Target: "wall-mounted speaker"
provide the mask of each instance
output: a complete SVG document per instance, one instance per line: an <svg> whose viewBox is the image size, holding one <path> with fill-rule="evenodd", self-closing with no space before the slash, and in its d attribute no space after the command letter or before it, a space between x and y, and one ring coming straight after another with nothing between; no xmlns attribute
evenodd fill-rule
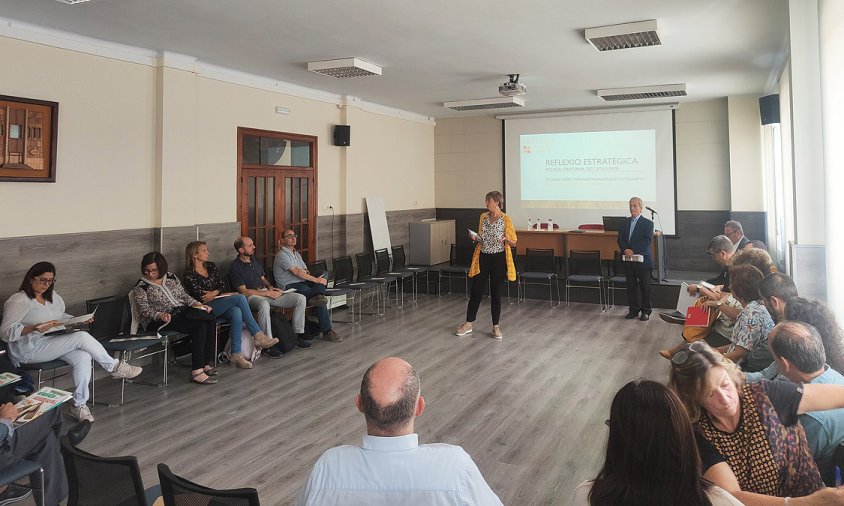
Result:
<svg viewBox="0 0 844 506"><path fill-rule="evenodd" d="M350 125L335 125L334 130L333 138L335 146L350 146Z"/></svg>
<svg viewBox="0 0 844 506"><path fill-rule="evenodd" d="M759 98L759 101L761 124L764 125L776 123L780 123L780 111L779 94L774 94Z"/></svg>

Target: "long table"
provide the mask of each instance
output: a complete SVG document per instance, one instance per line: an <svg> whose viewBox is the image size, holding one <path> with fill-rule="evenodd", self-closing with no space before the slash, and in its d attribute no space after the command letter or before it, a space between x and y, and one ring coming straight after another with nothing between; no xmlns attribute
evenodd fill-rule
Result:
<svg viewBox="0 0 844 506"><path fill-rule="evenodd" d="M600 251L601 259L610 261L614 260L614 253L619 250L617 242L618 231L586 231L558 230L550 231L521 229L516 231L518 236L517 247L517 254L524 256L527 248L538 248L553 249L556 257L568 258L568 252L572 250L580 251L584 250L595 251ZM655 232L652 244L652 256L654 263L654 273L659 272L660 252L659 246L661 237L661 232Z"/></svg>

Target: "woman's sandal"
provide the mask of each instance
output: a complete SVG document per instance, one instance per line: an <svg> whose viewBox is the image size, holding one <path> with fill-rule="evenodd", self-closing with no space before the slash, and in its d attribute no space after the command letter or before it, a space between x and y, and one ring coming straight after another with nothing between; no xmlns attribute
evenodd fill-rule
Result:
<svg viewBox="0 0 844 506"><path fill-rule="evenodd" d="M191 374L190 381L197 384L206 385L216 384L218 380L208 377L202 381L195 379L203 374L209 375L204 371L196 374Z"/></svg>
<svg viewBox="0 0 844 506"><path fill-rule="evenodd" d="M204 373L210 377L211 376L217 376L219 373L216 368L212 367L211 367L207 369L204 369Z"/></svg>

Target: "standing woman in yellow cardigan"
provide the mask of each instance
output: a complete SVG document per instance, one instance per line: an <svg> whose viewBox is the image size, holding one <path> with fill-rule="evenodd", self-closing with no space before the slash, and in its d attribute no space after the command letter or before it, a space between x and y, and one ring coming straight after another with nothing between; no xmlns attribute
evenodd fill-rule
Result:
<svg viewBox="0 0 844 506"><path fill-rule="evenodd" d="M499 324L501 309L501 294L505 278L511 281L516 281L516 274L511 247L516 245L517 237L511 220L501 209L504 202L503 195L497 191L491 191L485 197L487 212L481 215L477 235L469 235L476 244L468 276L472 278L471 295L468 305L466 322L457 328L456 336L463 336L473 331L473 326L488 278L490 279L490 295L492 323L492 337L499 340L503 337Z"/></svg>

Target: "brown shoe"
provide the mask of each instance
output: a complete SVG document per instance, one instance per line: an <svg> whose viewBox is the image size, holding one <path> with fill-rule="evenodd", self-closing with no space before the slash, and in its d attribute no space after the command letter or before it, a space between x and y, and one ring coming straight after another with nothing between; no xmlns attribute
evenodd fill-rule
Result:
<svg viewBox="0 0 844 506"><path fill-rule="evenodd" d="M340 342L344 339L336 333L333 329L329 329L329 330L322 333L322 339L334 342Z"/></svg>
<svg viewBox="0 0 844 506"><path fill-rule="evenodd" d="M280 341L276 338L271 338L262 332L259 331L254 337L254 341L255 345L258 349L262 349L271 347Z"/></svg>
<svg viewBox="0 0 844 506"><path fill-rule="evenodd" d="M230 364L238 368L249 369L253 368L253 364L249 361L240 353L234 353L230 358Z"/></svg>
<svg viewBox="0 0 844 506"><path fill-rule="evenodd" d="M659 353L659 355L666 359L670 360L672 359L672 355L670 350L660 350Z"/></svg>

